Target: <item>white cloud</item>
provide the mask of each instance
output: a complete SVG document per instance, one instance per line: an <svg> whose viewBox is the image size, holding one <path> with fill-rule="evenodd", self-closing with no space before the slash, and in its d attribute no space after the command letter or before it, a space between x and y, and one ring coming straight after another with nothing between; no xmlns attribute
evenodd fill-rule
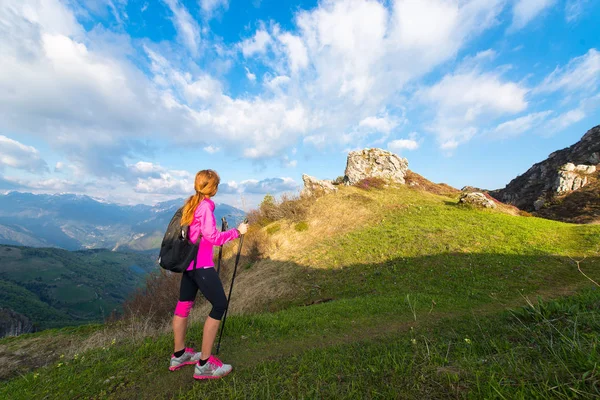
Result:
<svg viewBox="0 0 600 400"><path fill-rule="evenodd" d="M211 154L213 154L219 151L220 149L219 147L211 146L207 146L203 148L205 151Z"/></svg>
<svg viewBox="0 0 600 400"><path fill-rule="evenodd" d="M359 127L384 133L390 133L394 128L398 126L398 121L394 120L387 115L380 117L375 117L371 116L364 119L359 122Z"/></svg>
<svg viewBox="0 0 600 400"><path fill-rule="evenodd" d="M299 186L294 179L287 177L283 177L281 178L267 178L262 180L250 179L239 182L231 181L219 185L219 193L226 194L250 194L252 195L259 194L263 195L268 193L273 195L285 192L295 191L299 189Z"/></svg>
<svg viewBox="0 0 600 400"><path fill-rule="evenodd" d="M396 140L389 142L387 146L389 150L396 152L400 152L403 150L415 150L419 148L419 144L416 140L410 139L398 139L400 140Z"/></svg>
<svg viewBox="0 0 600 400"><path fill-rule="evenodd" d="M256 31L254 37L247 39L243 41L238 45L241 49L244 57L248 58L256 54L264 54L267 50L272 41L270 34L263 28Z"/></svg>
<svg viewBox="0 0 600 400"><path fill-rule="evenodd" d="M33 173L49 172L48 164L41 158L38 150L31 146L24 145L19 142L2 135L0 135L0 171L6 167L24 170Z"/></svg>
<svg viewBox="0 0 600 400"><path fill-rule="evenodd" d="M202 10L208 18L212 17L216 10L221 9L227 10L229 6L229 0L200 0L200 3Z"/></svg>
<svg viewBox="0 0 600 400"><path fill-rule="evenodd" d="M306 136L302 141L306 144L311 144L316 147L320 147L324 144L326 139L324 135L309 135L311 136Z"/></svg>
<svg viewBox="0 0 600 400"><path fill-rule="evenodd" d="M516 31L521 29L538 16L545 10L551 7L555 2L555 0L517 0L513 6L513 21L509 31Z"/></svg>
<svg viewBox="0 0 600 400"><path fill-rule="evenodd" d="M277 37L279 41L284 44L286 52L288 56L290 72L297 73L298 71L307 67L309 62L308 57L308 53L306 48L303 42L300 37L293 35L289 33L285 33Z"/></svg>
<svg viewBox="0 0 600 400"><path fill-rule="evenodd" d="M535 89L535 93L544 93L560 91L571 92L580 91L597 92L600 82L600 52L592 48L585 55L572 59L564 68L558 67Z"/></svg>
<svg viewBox="0 0 600 400"><path fill-rule="evenodd" d="M128 16L125 9L128 0L106 0L109 7L114 17L118 24L123 24L124 21L128 20Z"/></svg>
<svg viewBox="0 0 600 400"><path fill-rule="evenodd" d="M585 8L592 1L588 0L567 0L565 7L565 18L567 22L571 23L575 22L580 19L583 14L584 14Z"/></svg>
<svg viewBox="0 0 600 400"><path fill-rule="evenodd" d="M270 178L259 181L257 180L246 180L241 182L238 187L243 193L258 194L268 194L266 193L274 194L289 191L294 191L298 189L298 185L293 178L286 177L281 178Z"/></svg>
<svg viewBox="0 0 600 400"><path fill-rule="evenodd" d="M494 136L501 138L515 137L541 126L544 121L546 121L549 116L553 114L552 110L542 112L534 113L505 122L497 126L493 132Z"/></svg>
<svg viewBox="0 0 600 400"><path fill-rule="evenodd" d="M525 98L528 90L513 82L504 82L499 75L492 73L480 73L475 70L469 72L463 71L453 75L446 75L440 82L429 88L420 91L416 97L423 102L437 108L436 117L433 123L429 126L429 130L435 133L442 149L451 149L469 140L478 133L479 126L493 118L508 114L515 114L526 109L528 104Z"/></svg>
<svg viewBox="0 0 600 400"><path fill-rule="evenodd" d="M549 132L554 133L562 131L572 125L582 120L587 116L584 110L577 108L561 114L554 118L549 120L546 125L546 128Z"/></svg>
<svg viewBox="0 0 600 400"><path fill-rule="evenodd" d="M134 191L140 193L166 194L173 195L185 195L193 192L193 179L182 179L164 171L159 177L139 178L134 188Z"/></svg>
<svg viewBox="0 0 600 400"><path fill-rule="evenodd" d="M181 40L193 56L197 56L200 43L200 27L183 4L181 4L179 0L162 0L170 9L173 14L172 20L175 27Z"/></svg>
<svg viewBox="0 0 600 400"><path fill-rule="evenodd" d="M265 86L271 90L271 91L276 92L281 91L284 87L287 84L291 81L290 77L286 76L274 76L276 77L270 78L265 77Z"/></svg>
<svg viewBox="0 0 600 400"><path fill-rule="evenodd" d="M246 72L246 76L251 82L255 82L256 80L256 75L252 73L251 72L246 66L245 68Z"/></svg>

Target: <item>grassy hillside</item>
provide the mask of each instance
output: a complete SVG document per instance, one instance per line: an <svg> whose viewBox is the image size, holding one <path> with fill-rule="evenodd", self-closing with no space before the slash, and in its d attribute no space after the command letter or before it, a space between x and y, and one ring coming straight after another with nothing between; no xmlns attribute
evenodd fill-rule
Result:
<svg viewBox="0 0 600 400"><path fill-rule="evenodd" d="M70 252L58 249L17 247L0 245L0 307L10 309L28 317L38 330L55 327L101 321L122 304L129 294L144 282L147 273L155 268L154 259L146 255L110 252L106 250L94 250Z"/></svg>
<svg viewBox="0 0 600 400"><path fill-rule="evenodd" d="M182 398L196 398L210 393L211 398L586 398L599 395L598 342L600 290L578 271L576 260L589 278L600 281L600 226L583 226L460 206L455 198L404 187L365 191L350 187L314 201L303 221L276 221L248 235L247 249L263 255L261 259L245 257L236 283L222 351L222 359L235 365L233 375L216 382L192 382L192 367L171 374L166 370L173 340L168 332L143 339L128 337L108 327L102 330L101 346L81 353L76 348L89 349L88 333L67 334L58 331L56 336L75 343L49 365L9 380L0 391L0 397ZM6 358L37 340L36 334L0 342L0 353ZM188 345L200 346L202 326L196 323L190 328ZM230 262L224 276L231 274ZM537 306L536 297L544 300Z"/></svg>

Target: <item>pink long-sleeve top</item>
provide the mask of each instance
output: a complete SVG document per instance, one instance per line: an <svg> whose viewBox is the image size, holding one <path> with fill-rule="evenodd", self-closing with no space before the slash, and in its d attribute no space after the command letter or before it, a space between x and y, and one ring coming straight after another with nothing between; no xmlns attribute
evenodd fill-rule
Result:
<svg viewBox="0 0 600 400"><path fill-rule="evenodd" d="M217 230L214 214L215 205L213 201L209 199L205 199L200 202L195 211L193 221L189 229L189 237L191 241L195 243L201 232L202 236L199 246L197 261L197 268L209 268L214 267L213 256L213 246L220 246L227 242L238 238L239 234L236 228L223 232ZM187 270L193 270L194 266L193 260Z"/></svg>

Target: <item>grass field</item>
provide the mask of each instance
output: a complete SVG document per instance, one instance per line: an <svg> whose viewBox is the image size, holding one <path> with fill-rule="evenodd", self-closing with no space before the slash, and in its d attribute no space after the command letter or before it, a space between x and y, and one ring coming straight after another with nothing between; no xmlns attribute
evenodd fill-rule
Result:
<svg viewBox="0 0 600 400"><path fill-rule="evenodd" d="M402 188L366 192L346 187L337 195L318 199L306 220L307 229L296 230L293 223L278 221L279 229L269 235L272 245L268 257L243 269L237 281L222 348L222 360L234 365L234 373L216 382L193 382L193 366L170 374L167 370L173 337L167 333L139 339L116 336L113 344L108 327L90 327L89 331L55 332L62 340L82 338L104 329L104 345L65 357L6 381L0 388L0 398L225 398L245 399L384 398L496 398L501 399L600 398L600 355L598 351L600 324L600 289L578 270L578 265L592 279L600 282L600 226L581 226L458 206L455 199ZM0 349L19 349L39 336L0 340ZM188 331L188 345L199 347L203 325L196 323ZM276 296L261 284L267 281L287 286ZM252 302L254 310L243 308ZM347 222L351 215L356 224Z"/></svg>

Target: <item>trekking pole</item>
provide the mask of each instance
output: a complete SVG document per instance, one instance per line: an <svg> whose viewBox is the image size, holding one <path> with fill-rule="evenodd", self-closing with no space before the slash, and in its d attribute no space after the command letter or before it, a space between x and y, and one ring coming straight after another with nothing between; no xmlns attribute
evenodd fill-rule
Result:
<svg viewBox="0 0 600 400"><path fill-rule="evenodd" d="M217 273L219 276L220 272L221 263L223 248L223 246L220 246L218 257L217 269ZM225 217L222 217L222 227L221 232L225 232L227 230L228 226L227 222Z"/></svg>
<svg viewBox="0 0 600 400"><path fill-rule="evenodd" d="M234 282L239 261L243 244L244 235L240 235L240 243L237 254L231 283L229 293L227 300L227 306L224 315L218 342L216 348L216 355L220 354L219 353L221 341L225 325L227 315L230 301ZM247 218L242 222L246 223L248 222Z"/></svg>

